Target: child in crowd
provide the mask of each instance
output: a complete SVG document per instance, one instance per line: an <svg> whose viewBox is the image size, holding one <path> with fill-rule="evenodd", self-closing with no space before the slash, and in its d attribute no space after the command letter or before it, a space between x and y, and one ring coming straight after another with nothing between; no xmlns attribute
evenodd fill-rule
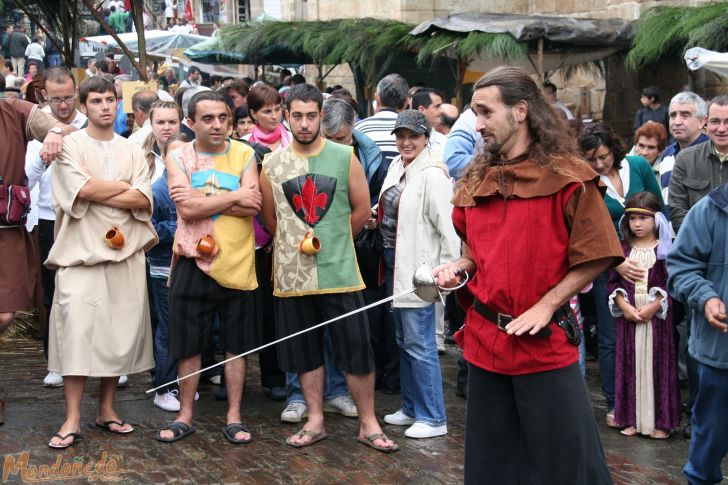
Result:
<svg viewBox="0 0 728 485"><path fill-rule="evenodd" d="M232 137L235 139L242 139L251 133L255 122L251 119L247 105L244 104L235 110L234 117L234 122L232 126L233 130Z"/></svg>
<svg viewBox="0 0 728 485"><path fill-rule="evenodd" d="M153 375L153 386L159 386L176 379L178 371L177 359L168 356L169 320L169 303L167 282L169 278L173 249L172 250L177 224L176 208L169 195L166 169L152 186L154 203L151 221L159 237L159 244L150 250L147 256L152 296L157 319L154 338L155 367ZM161 409L171 412L178 412L180 408L177 385L173 384L155 394L154 404ZM167 153L180 147L188 140L184 134L176 134L169 140L160 153L156 153L159 148L156 144L147 153L147 162L154 168L156 156L164 160ZM150 140L154 140L154 134L149 134Z"/></svg>
<svg viewBox="0 0 728 485"><path fill-rule="evenodd" d="M639 267L646 271L632 281L622 277L615 271L611 272L609 287L609 303L612 314L616 319L615 378L615 423L625 428L620 432L627 436L642 434L657 439L668 438L671 430L679 425L681 416L674 336L671 314L671 299L666 290L667 279L666 258L671 246L668 224L659 200L648 191L633 194L625 203L625 214L620 223L625 257L638 262Z"/></svg>

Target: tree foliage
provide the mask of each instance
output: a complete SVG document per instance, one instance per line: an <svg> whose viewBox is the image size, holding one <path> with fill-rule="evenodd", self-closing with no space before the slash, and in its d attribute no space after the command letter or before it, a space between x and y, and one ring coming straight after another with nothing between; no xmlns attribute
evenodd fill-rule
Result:
<svg viewBox="0 0 728 485"><path fill-rule="evenodd" d="M728 51L728 3L717 3L697 7L656 6L643 13L638 22L637 33L626 59L627 66L635 71L659 61L662 57L680 56L689 48L699 46L707 49L719 51Z"/></svg>

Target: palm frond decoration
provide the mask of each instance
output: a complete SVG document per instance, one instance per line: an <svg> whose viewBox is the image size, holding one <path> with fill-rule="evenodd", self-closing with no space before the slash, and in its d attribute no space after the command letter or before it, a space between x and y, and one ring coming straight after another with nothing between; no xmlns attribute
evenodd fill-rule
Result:
<svg viewBox="0 0 728 485"><path fill-rule="evenodd" d="M711 50L724 51L728 50L728 3L717 3L697 7L656 6L643 13L637 25L637 34L633 41L632 47L626 58L626 65L636 71L665 57L682 55L688 48L699 46Z"/></svg>

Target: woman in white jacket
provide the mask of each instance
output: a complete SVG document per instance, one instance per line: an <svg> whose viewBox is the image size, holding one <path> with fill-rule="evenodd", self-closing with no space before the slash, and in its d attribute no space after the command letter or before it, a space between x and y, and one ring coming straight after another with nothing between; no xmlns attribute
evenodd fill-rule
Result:
<svg viewBox="0 0 728 485"><path fill-rule="evenodd" d="M393 131L400 156L393 160L380 193L378 209L379 226L384 246L385 278L389 295L411 288L413 273L423 262L431 268L459 258L459 241L452 223L452 184L440 153L431 150L428 145L431 127L423 113L413 110L408 110L399 114ZM434 304L422 301L413 294L394 300L393 307L397 342L402 351L400 359L401 409L383 419L389 424L410 426L404 433L409 438L427 438L447 434L447 429L440 367L435 338L435 315Z"/></svg>

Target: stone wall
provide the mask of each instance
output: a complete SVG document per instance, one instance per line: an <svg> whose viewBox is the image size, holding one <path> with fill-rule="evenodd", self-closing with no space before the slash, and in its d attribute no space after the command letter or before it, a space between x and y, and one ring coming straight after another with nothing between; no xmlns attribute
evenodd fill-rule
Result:
<svg viewBox="0 0 728 485"><path fill-rule="evenodd" d="M264 11L275 16L280 15L282 20L324 20L340 18L357 18L370 17L384 19L392 19L415 24L435 17L464 12L482 12L539 15L550 15L580 17L637 19L643 11L656 5L680 5L697 6L710 3L710 0L462 0L292 0L250 0L252 17L255 17Z"/></svg>

